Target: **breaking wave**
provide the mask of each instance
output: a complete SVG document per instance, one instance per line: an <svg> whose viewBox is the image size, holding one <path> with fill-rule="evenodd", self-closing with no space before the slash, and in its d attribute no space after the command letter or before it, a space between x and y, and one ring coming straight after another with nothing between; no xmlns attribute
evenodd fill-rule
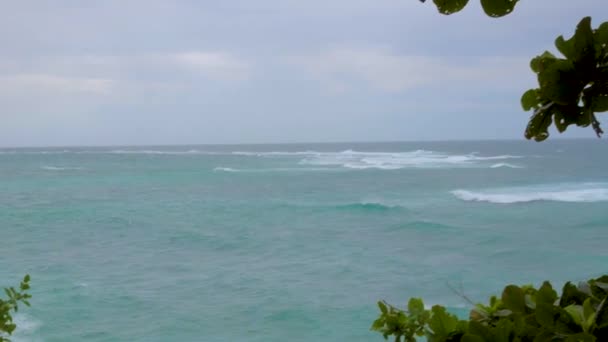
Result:
<svg viewBox="0 0 608 342"><path fill-rule="evenodd" d="M403 210L407 208L399 205L383 202L385 201L361 201L361 202L345 204L336 206L338 209L358 211L366 211L373 212L382 211L399 210Z"/></svg>
<svg viewBox="0 0 608 342"><path fill-rule="evenodd" d="M122 154L132 154L155 155L212 155L218 153L213 152L194 150L178 151L164 150L166 151L160 150L114 150L110 151L100 151L96 153ZM89 151L85 151L82 153L94 153Z"/></svg>
<svg viewBox="0 0 608 342"><path fill-rule="evenodd" d="M253 169L255 168L247 169L238 169L227 167L216 167L212 170L215 172L230 172L234 173L238 172L249 173L257 173L280 172L317 172L315 171L324 172L322 171L328 172L335 171L338 169L332 168L308 168L304 167L286 168L265 168Z"/></svg>
<svg viewBox="0 0 608 342"><path fill-rule="evenodd" d="M462 200L467 201L484 202L500 204L509 204L539 201L574 202L595 202L608 201L608 184L604 183L584 183L582 184L573 184L546 186L516 187L499 189L484 191L478 191L458 190L452 191L453 195Z"/></svg>
<svg viewBox="0 0 608 342"><path fill-rule="evenodd" d="M393 153L385 152L360 152L348 150L337 153L318 153L308 156L300 161L300 164L307 165L317 165L341 167L352 169L370 169L393 170L408 168L438 168L497 167L503 167L496 164L488 163L488 161L503 160L521 158L520 156L507 155L489 156L480 156L474 153L458 155L424 150L419 150L408 152L397 152Z"/></svg>
<svg viewBox="0 0 608 342"><path fill-rule="evenodd" d="M242 171L236 169L225 167L217 167L212 170L215 172L237 172Z"/></svg>
<svg viewBox="0 0 608 342"><path fill-rule="evenodd" d="M323 152L307 151L285 152L280 151L260 152L238 151L234 151L229 154L235 155L246 156L261 157L284 156L294 156L311 155L315 155L320 154Z"/></svg>
<svg viewBox="0 0 608 342"><path fill-rule="evenodd" d="M506 168L519 169L524 167L518 165L507 163L497 163L492 165L491 164L490 168Z"/></svg>
<svg viewBox="0 0 608 342"><path fill-rule="evenodd" d="M54 154L131 155L186 156L190 155L194 156L201 155L240 156L259 158L295 158L300 165L310 169L310 165L320 167L317 171L322 171L326 168L339 168L357 170L373 169L382 170L395 170L407 168L470 168L474 167L489 168L497 168L501 167L516 168L522 167L518 165L496 162L523 157L510 155L481 156L477 153L461 154L453 154L424 150L419 150L404 152L364 152L349 150L338 152L301 151L210 151L195 149L176 150L123 148L124 149L94 149L86 150L82 149L62 150L2 150L0 154Z"/></svg>
<svg viewBox="0 0 608 342"><path fill-rule="evenodd" d="M461 154L453 154L424 150L418 150L406 152L362 152L350 150L339 152L295 151L245 151L217 152L196 150L178 151L146 150L130 150L99 151L96 153L125 154L172 155L227 155L260 158L297 158L300 168L292 168L257 170L241 170L218 167L215 171L237 172L280 171L326 171L332 168L338 168L356 170L374 169L381 170L394 170L410 168L519 168L523 166L498 161L521 158L521 156L507 155L482 156L477 153Z"/></svg>

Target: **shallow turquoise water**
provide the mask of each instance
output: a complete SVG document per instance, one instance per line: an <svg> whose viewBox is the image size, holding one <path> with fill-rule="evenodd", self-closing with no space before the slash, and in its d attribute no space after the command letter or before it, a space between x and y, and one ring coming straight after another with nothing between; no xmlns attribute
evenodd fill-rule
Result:
<svg viewBox="0 0 608 342"><path fill-rule="evenodd" d="M412 296L422 296L428 304L443 303L462 313L468 306L450 287L461 288L468 297L481 301L509 282L528 283L585 279L608 271L608 179L606 175L608 143L596 140L542 142L475 142L216 146L25 149L0 149L0 224L2 228L2 253L0 257L0 286L14 285L25 272L33 276L33 307L18 315L19 329L14 341L343 341L382 340L368 329L377 313L375 302L382 298L399 305Z"/></svg>

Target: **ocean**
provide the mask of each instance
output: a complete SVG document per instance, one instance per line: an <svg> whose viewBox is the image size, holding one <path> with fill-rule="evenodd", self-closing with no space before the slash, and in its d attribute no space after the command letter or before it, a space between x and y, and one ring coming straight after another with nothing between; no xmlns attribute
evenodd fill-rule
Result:
<svg viewBox="0 0 608 342"><path fill-rule="evenodd" d="M608 272L608 144L605 140L552 140L540 143L515 141L302 144L268 145L42 148L0 149L0 223L1 227L0 286L16 285L25 273L32 275L32 308L22 308L16 316L18 327L13 341L379 341L383 338L369 329L378 312L376 302L382 299L402 307L410 297L422 297L427 305L443 304L462 316L470 307L463 296L482 302L509 283L537 285L547 279L559 285L568 280L585 280Z"/></svg>

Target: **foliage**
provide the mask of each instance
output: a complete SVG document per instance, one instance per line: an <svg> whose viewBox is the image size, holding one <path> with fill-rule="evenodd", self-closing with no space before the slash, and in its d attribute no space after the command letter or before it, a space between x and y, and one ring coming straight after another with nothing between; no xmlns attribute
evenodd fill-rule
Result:
<svg viewBox="0 0 608 342"><path fill-rule="evenodd" d="M595 113L608 111L608 22L603 23L596 29L592 29L590 17L586 17L578 24L574 36L567 41L561 36L555 41L555 45L564 58L560 58L547 51L533 59L530 64L533 71L537 75L539 87L525 92L521 99L522 108L527 111L534 110L524 134L527 139L542 141L549 137L548 129L553 122L561 134L571 125L586 127L591 125L599 138L603 133ZM481 0L481 4L486 14L492 17L501 17L512 12L519 0ZM470 0L433 0L440 13L448 15L461 11Z"/></svg>
<svg viewBox="0 0 608 342"><path fill-rule="evenodd" d="M502 17L512 12L519 0L481 0L481 4L485 13L491 17ZM440 13L447 15L455 13L460 11L468 4L469 0L433 0L433 1ZM427 0L420 0L421 2L425 2Z"/></svg>
<svg viewBox="0 0 608 342"><path fill-rule="evenodd" d="M391 335L398 341L415 342L417 337L425 336L429 342L508 342L517 341L526 342L555 341L580 342L608 341L608 275L582 282L577 287L569 282L563 287L560 298L549 282L545 282L537 289L529 285L521 286L510 285L505 288L500 298L492 297L488 305L478 304L472 309L468 320L461 320L446 311L444 307L436 305L429 310L425 309L421 299L414 298L410 299L407 310L401 310L379 301L380 316L374 323L371 329L380 332L386 340Z"/></svg>
<svg viewBox="0 0 608 342"><path fill-rule="evenodd" d="M591 125L599 137L603 132L594 113L608 111L608 22L604 23L594 30L591 26L591 17L585 17L578 25L572 39L566 40L561 36L554 42L557 48L565 58L559 58L547 51L531 60L531 68L537 75L540 88L528 90L522 97L521 102L525 111L534 109L534 113L531 118L525 132L526 138L541 141L549 137L548 128L553 122L560 133L565 131L570 124L585 127Z"/></svg>
<svg viewBox="0 0 608 342"><path fill-rule="evenodd" d="M468 320L461 320L446 311L444 307L436 305L429 310L425 309L422 300L414 298L410 299L407 310L401 310L379 301L380 316L373 324L371 329L379 332L387 339L392 336L398 341L415 342L417 337L425 336L429 342L504 342L519 341L523 342L560 341L575 342L608 341L608 274L599 278L580 283L576 286L569 282L565 284L560 298L549 282L545 282L537 289L529 285L521 286L510 285L505 288L500 298L492 297L487 305L478 304L472 309Z"/></svg>
<svg viewBox="0 0 608 342"><path fill-rule="evenodd" d="M0 299L0 342L9 342L8 336L12 334L16 328L15 324L12 317L12 312L17 312L19 303L25 304L26 306L30 306L29 300L32 296L26 291L30 289L30 276L26 274L20 285L18 290L12 287L6 288L4 289L8 299Z"/></svg>

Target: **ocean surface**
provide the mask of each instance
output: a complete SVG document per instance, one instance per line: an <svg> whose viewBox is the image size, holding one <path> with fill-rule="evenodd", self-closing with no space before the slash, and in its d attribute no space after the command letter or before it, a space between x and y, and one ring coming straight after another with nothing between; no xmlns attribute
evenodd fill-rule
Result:
<svg viewBox="0 0 608 342"><path fill-rule="evenodd" d="M517 141L274 145L0 149L0 286L16 285L25 273L32 274L32 307L19 311L14 342L35 341L382 341L381 335L368 331L378 312L375 302L381 299L403 306L409 297L422 297L428 305L442 303L456 313L465 315L469 307L462 295L481 302L508 283L520 284L582 280L608 272L608 143L604 140L556 140L540 143Z"/></svg>

